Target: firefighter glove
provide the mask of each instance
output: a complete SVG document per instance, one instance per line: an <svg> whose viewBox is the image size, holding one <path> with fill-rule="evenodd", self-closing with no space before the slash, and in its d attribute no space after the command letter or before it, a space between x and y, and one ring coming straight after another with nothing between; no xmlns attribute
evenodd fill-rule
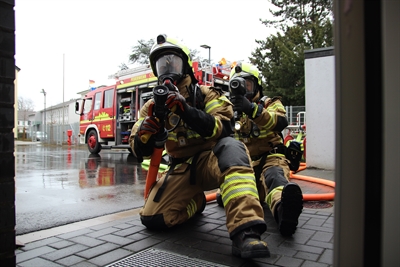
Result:
<svg viewBox="0 0 400 267"><path fill-rule="evenodd" d="M147 116L143 121L139 127L138 131L138 135L141 139L142 137L143 136L150 136L159 133L163 127L162 126L162 125L156 118L151 116Z"/></svg>
<svg viewBox="0 0 400 267"><path fill-rule="evenodd" d="M163 126L155 117L147 116L143 121L139 127L134 139L134 150L136 155L139 162L143 162L143 157L148 157L152 154L154 147L158 148L162 148L167 140L168 134L167 130Z"/></svg>
<svg viewBox="0 0 400 267"><path fill-rule="evenodd" d="M174 92L170 92L168 95L167 99L165 105L166 103L167 108L173 112L181 116L187 110L188 106L185 99L181 94Z"/></svg>
<svg viewBox="0 0 400 267"><path fill-rule="evenodd" d="M238 96L232 97L231 101L234 106L233 109L235 111L239 114L244 113L253 119L253 113L255 105L255 104L250 102L247 98L241 95L236 95Z"/></svg>

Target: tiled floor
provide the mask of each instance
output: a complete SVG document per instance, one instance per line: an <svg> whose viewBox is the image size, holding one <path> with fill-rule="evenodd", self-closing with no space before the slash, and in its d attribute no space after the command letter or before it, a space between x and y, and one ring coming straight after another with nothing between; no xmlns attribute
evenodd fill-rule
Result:
<svg viewBox="0 0 400 267"><path fill-rule="evenodd" d="M202 215L197 216L187 223L177 228L161 232L153 232L148 230L141 224L137 210L128 211L38 232L16 237L20 241L26 244L17 250L17 266L125 266L134 256L133 267L138 262L142 262L141 266L160 266L162 259L155 256L152 260L159 263L150 263L147 253L158 253L167 254L174 260L187 258L186 266L196 266L196 259L213 266L331 266L333 254L333 207L326 209L309 209L305 208L300 217L298 229L293 237L285 238L280 235L275 222L269 210L265 210L265 217L268 227L267 232L263 234L262 239L268 243L271 254L271 258L262 258L250 260L244 260L231 255L231 244L225 225L225 211L215 203L209 203ZM116 265L116 262L126 259L123 265Z"/></svg>
<svg viewBox="0 0 400 267"><path fill-rule="evenodd" d="M225 211L214 202L208 203L204 212L186 223L168 231L154 232L147 229L141 224L137 209L100 217L55 228L17 236L16 240L24 245L16 250L17 266L85 266L89 267L104 266L166 266L165 257L169 256L172 266L236 266L240 267L261 266L274 266L325 267L332 266L333 259L334 201L322 201L312 202L306 201L299 222L298 228L293 237L285 238L280 235L276 224L269 209L265 208L265 220L269 229L261 236L268 244L272 257L246 260L233 256L231 252L231 244L225 224ZM298 180L304 194L317 194L335 191L332 187L317 184ZM334 171L308 169L300 174L334 181Z"/></svg>
<svg viewBox="0 0 400 267"><path fill-rule="evenodd" d="M75 231L79 230L114 221L126 218L132 216L139 214L139 209L132 210L126 211L104 216L91 219L83 221L73 223L66 225L44 230L26 234L24 235L17 236L16 240L20 243L23 244L32 242L46 238Z"/></svg>

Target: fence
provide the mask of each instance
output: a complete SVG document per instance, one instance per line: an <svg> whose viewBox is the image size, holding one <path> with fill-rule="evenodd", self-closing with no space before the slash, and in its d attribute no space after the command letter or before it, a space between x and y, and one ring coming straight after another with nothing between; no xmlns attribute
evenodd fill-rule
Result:
<svg viewBox="0 0 400 267"><path fill-rule="evenodd" d="M78 139L79 131L79 122L63 125L57 124L47 125L47 130L48 138L44 142L49 144L58 145L64 145L68 144L67 142L68 138L67 134L68 130L72 130L71 143L73 145L79 145L79 137Z"/></svg>
<svg viewBox="0 0 400 267"><path fill-rule="evenodd" d="M306 124L305 110L305 106L286 106L285 108L287 113L286 113L289 124L289 126L288 127L284 129L282 133L285 139L285 144L288 137L294 137L298 135L296 134L302 133L303 137L305 136L305 132L306 128L301 127Z"/></svg>
<svg viewBox="0 0 400 267"><path fill-rule="evenodd" d="M306 109L305 106L286 106L285 108L287 113L286 114L288 119L289 125L301 125L305 124L305 113ZM299 117L297 116L299 113Z"/></svg>
<svg viewBox="0 0 400 267"><path fill-rule="evenodd" d="M43 142L56 145L63 145L67 144L68 137L67 134L68 130L72 130L71 143L73 145L79 145L79 122L64 125L56 124L47 125L47 129L48 139L43 141ZM299 126L305 124L305 106L286 106L285 109L286 109L289 125L295 126ZM287 133L287 130L284 130L284 137Z"/></svg>

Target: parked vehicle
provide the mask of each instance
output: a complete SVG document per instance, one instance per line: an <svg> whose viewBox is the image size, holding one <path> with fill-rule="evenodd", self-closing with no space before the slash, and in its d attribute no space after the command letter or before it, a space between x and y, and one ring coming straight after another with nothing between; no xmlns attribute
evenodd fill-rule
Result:
<svg viewBox="0 0 400 267"><path fill-rule="evenodd" d="M37 131L35 134L36 141L43 141L47 140L47 137L48 139L47 133L46 133L42 131Z"/></svg>

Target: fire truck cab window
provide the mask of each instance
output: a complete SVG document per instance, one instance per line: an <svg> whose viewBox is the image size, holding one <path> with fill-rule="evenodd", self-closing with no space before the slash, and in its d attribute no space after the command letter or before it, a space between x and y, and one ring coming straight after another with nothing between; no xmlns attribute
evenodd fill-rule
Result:
<svg viewBox="0 0 400 267"><path fill-rule="evenodd" d="M111 108L113 105L113 91L112 89L110 90L105 91L104 108Z"/></svg>
<svg viewBox="0 0 400 267"><path fill-rule="evenodd" d="M82 110L83 114L85 114L89 113L92 107L92 103L93 103L92 99L86 99L84 103L83 112Z"/></svg>
<svg viewBox="0 0 400 267"><path fill-rule="evenodd" d="M102 92L97 92L99 93L96 93L95 97L95 101L94 110L99 110L100 108L101 100L101 96Z"/></svg>

